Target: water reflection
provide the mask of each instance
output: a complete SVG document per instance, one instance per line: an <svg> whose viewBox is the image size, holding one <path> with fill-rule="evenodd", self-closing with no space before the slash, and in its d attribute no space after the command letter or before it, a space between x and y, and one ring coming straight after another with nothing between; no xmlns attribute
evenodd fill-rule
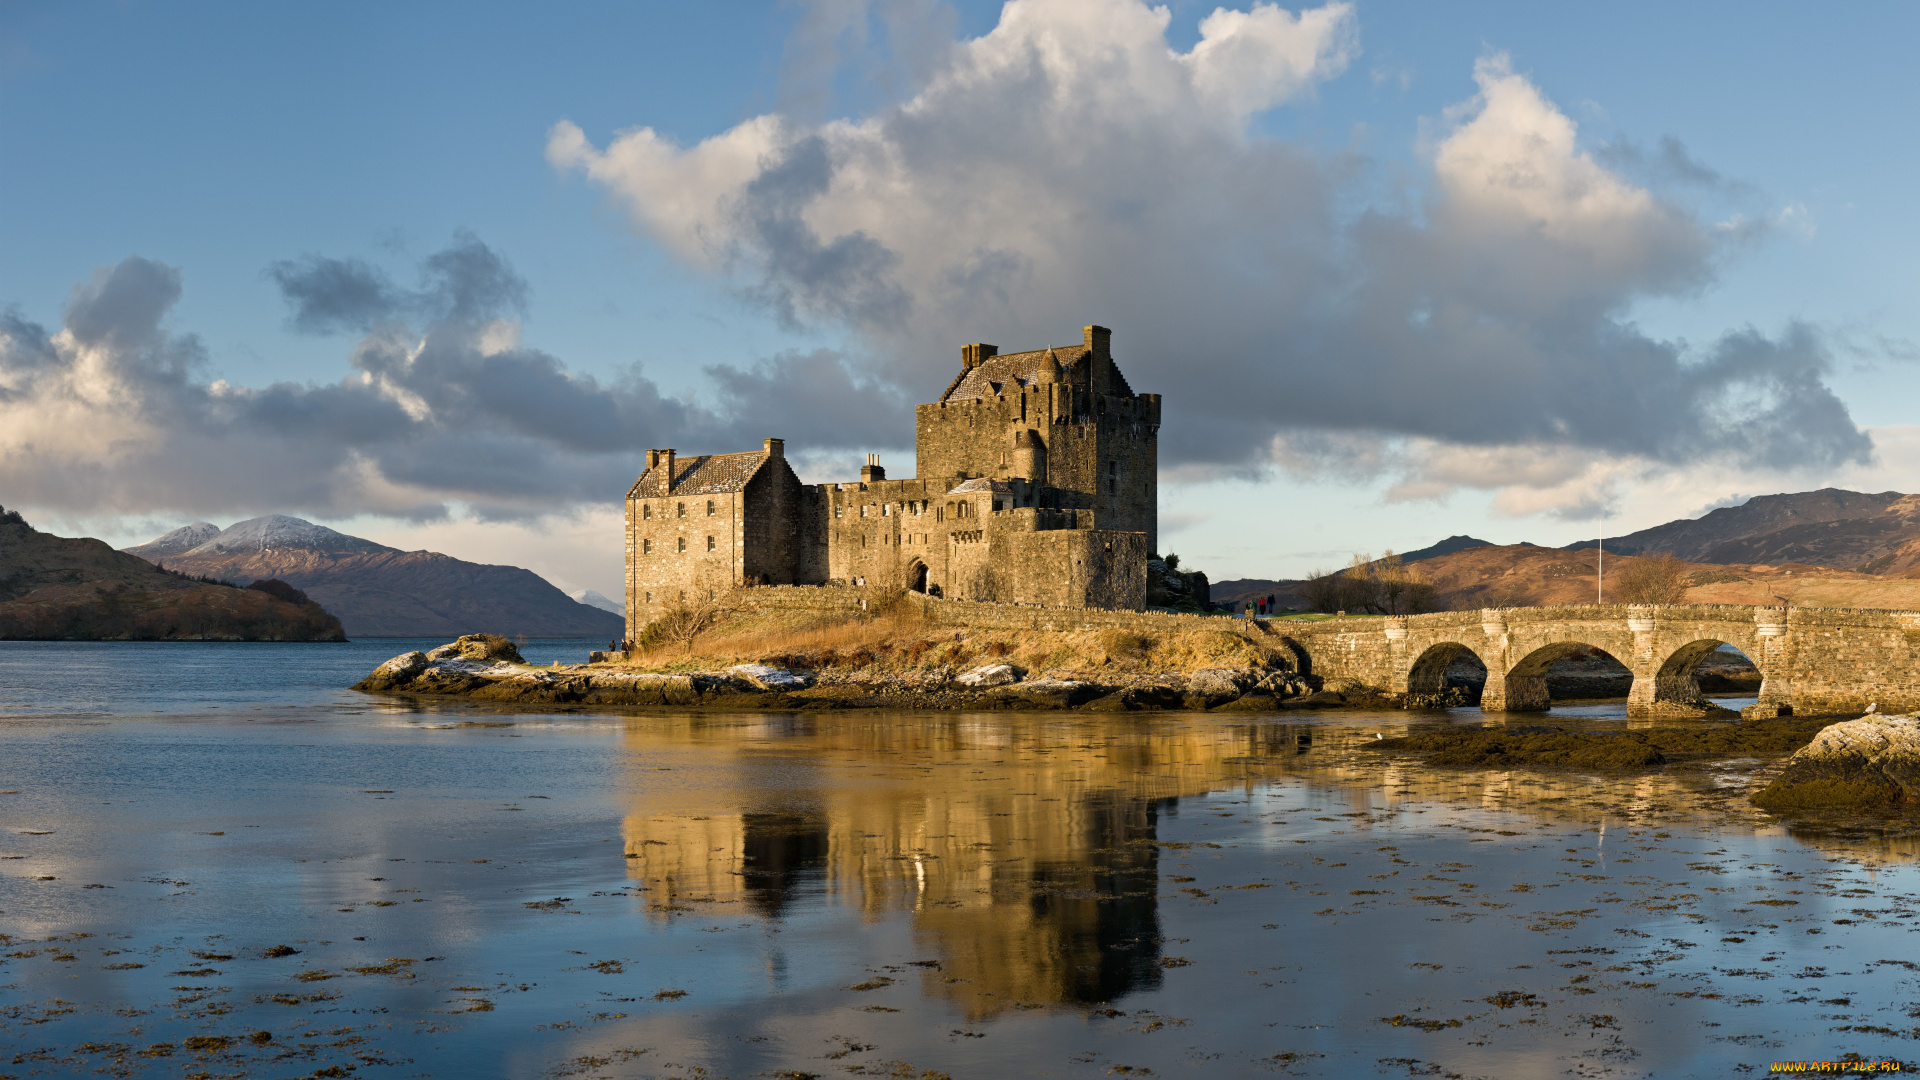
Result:
<svg viewBox="0 0 1920 1080"><path fill-rule="evenodd" d="M875 919L892 910L911 911L914 938L928 950L920 973L928 992L957 1002L971 1018L992 1016L1018 1003L1104 1002L1159 985L1162 970L1157 890L1160 867L1159 818L1178 798L1203 794L1275 753L1305 754L1314 742L1305 725L1092 724L992 717L930 720L923 724L842 719L824 732L796 719L749 725L724 721L635 722L626 731L633 805L623 825L629 874L643 883L647 911L658 920L734 902L764 919L778 919L808 890L831 895ZM705 770L721 782L684 785L670 781L667 767L646 764L689 746L727 755L725 764Z"/></svg>

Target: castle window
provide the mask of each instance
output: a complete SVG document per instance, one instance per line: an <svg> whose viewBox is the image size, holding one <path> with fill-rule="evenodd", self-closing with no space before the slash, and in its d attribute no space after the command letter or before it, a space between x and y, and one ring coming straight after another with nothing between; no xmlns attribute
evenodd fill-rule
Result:
<svg viewBox="0 0 1920 1080"><path fill-rule="evenodd" d="M1109 460L1109 476L1117 475L1117 461Z"/></svg>
<svg viewBox="0 0 1920 1080"><path fill-rule="evenodd" d="M642 514L643 520L649 520L651 517L651 509L650 505L643 505L642 510Z"/></svg>
<svg viewBox="0 0 1920 1080"><path fill-rule="evenodd" d="M716 538L710 534L706 539L707 550L712 551L716 550Z"/></svg>
<svg viewBox="0 0 1920 1080"><path fill-rule="evenodd" d="M651 539L644 539L642 549L643 553L651 554L652 550L652 543Z"/></svg>
<svg viewBox="0 0 1920 1080"><path fill-rule="evenodd" d="M1109 480L1109 495L1117 494L1117 481L1111 478Z"/></svg>
<svg viewBox="0 0 1920 1080"><path fill-rule="evenodd" d="M867 517L869 508L868 504L862 504L860 508L860 516L863 518Z"/></svg>
<svg viewBox="0 0 1920 1080"><path fill-rule="evenodd" d="M684 517L686 513L685 503L676 503L676 517Z"/></svg>
<svg viewBox="0 0 1920 1080"><path fill-rule="evenodd" d="M885 504L881 504L881 516L891 516L892 503L887 503Z"/></svg>
<svg viewBox="0 0 1920 1080"><path fill-rule="evenodd" d="M716 504L714 500L708 500L706 506L707 516L714 516L716 512Z"/></svg>
<svg viewBox="0 0 1920 1080"><path fill-rule="evenodd" d="M680 552L686 552L686 537L679 537L677 544L677 550Z"/></svg>
<svg viewBox="0 0 1920 1080"><path fill-rule="evenodd" d="M651 591L645 592L645 602L649 603L649 604L653 602L653 595Z"/></svg>
<svg viewBox="0 0 1920 1080"><path fill-rule="evenodd" d="M838 519L843 517L843 507L836 505L834 508L834 517Z"/></svg>

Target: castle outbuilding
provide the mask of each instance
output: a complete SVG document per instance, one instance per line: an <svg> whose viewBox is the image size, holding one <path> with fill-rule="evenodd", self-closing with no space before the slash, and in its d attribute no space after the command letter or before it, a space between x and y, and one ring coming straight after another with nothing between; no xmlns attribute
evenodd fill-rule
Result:
<svg viewBox="0 0 1920 1080"><path fill-rule="evenodd" d="M888 479L876 455L869 455L857 482L803 485L786 460L783 439L768 438L760 451L681 457L672 449L648 451L646 470L628 492L626 506L627 604L629 636L673 606L764 585L898 585L937 596L1009 603L1142 610L1147 558L1157 542L1157 442L1161 396L1134 393L1111 356L1109 329L1088 325L1081 344L1003 355L991 344L964 345L962 369L937 402L916 407L916 479Z"/></svg>

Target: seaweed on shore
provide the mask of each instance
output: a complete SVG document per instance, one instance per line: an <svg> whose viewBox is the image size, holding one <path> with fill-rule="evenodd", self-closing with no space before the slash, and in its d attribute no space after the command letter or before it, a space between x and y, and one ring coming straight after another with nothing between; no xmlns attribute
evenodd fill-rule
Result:
<svg viewBox="0 0 1920 1080"><path fill-rule="evenodd" d="M1832 719L1786 717L1740 723L1608 732L1541 726L1514 728L1491 726L1433 731L1374 741L1369 748L1384 752L1424 753L1425 764L1435 766L1493 768L1523 767L1622 770L1656 768L1678 759L1789 752L1804 745Z"/></svg>

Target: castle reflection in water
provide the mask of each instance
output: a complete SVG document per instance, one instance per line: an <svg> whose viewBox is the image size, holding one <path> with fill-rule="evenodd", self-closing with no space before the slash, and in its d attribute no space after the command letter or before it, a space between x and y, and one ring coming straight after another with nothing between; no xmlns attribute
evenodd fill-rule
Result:
<svg viewBox="0 0 1920 1080"><path fill-rule="evenodd" d="M1159 984L1162 960L1157 892L1162 848L1158 825L1180 800L1251 778L1262 762L1306 748L1312 737L1306 725L1176 724L1106 719L1096 723L996 716L942 717L842 714L830 717L646 720L629 725L633 805L624 827L629 873L644 884L644 907L655 917L726 917L741 910L776 920L809 895L860 908L876 920L888 912L910 910L913 938L926 950L918 974L930 994L951 999L971 1017L985 1017L1022 1004L1109 1001Z"/></svg>

